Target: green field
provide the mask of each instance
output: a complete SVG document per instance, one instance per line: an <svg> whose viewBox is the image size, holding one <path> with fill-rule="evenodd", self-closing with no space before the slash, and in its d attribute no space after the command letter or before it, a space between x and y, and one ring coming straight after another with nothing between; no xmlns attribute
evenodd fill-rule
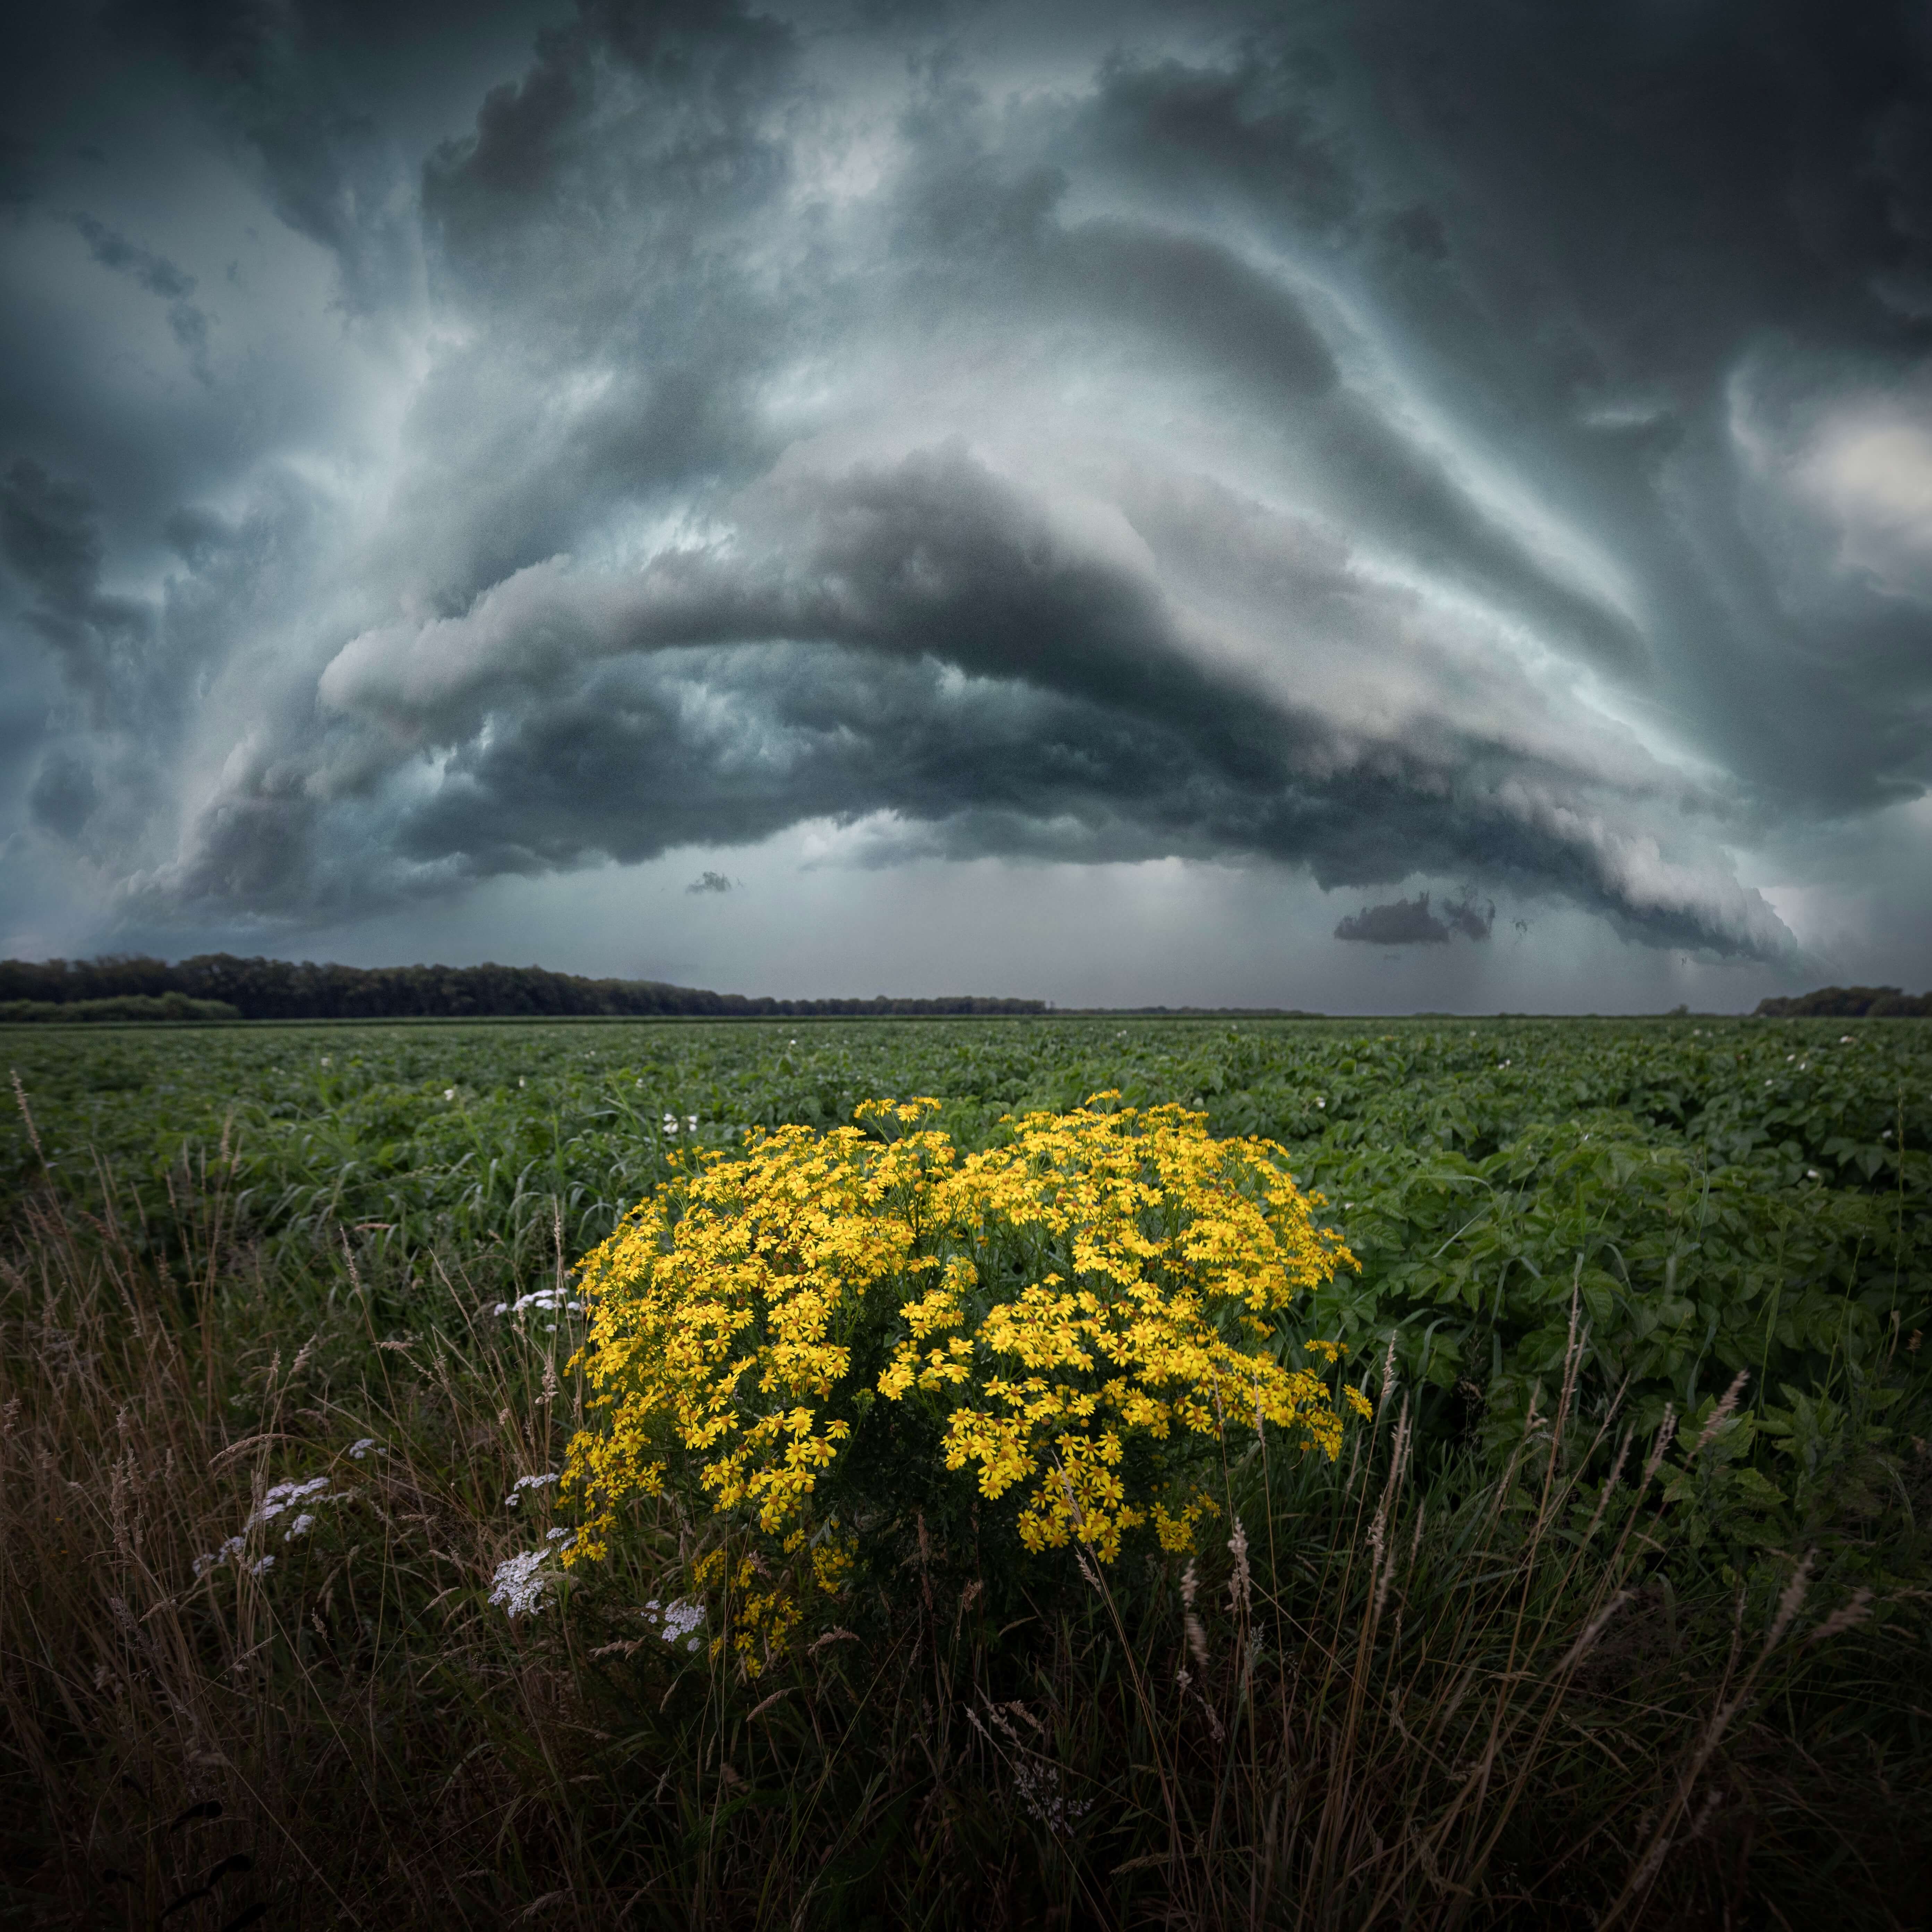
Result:
<svg viewBox="0 0 1932 1932"><path fill-rule="evenodd" d="M1766 1402L1786 1382L1827 1394L1932 1307L1932 1030L1906 1022L1519 1021L1377 1022L1046 1021L762 1024L450 1022L21 1031L5 1039L60 1184L86 1204L110 1171L165 1227L169 1174L225 1147L234 1157L233 1210L252 1238L331 1249L345 1232L360 1255L404 1280L430 1252L458 1252L506 1291L554 1268L556 1216L573 1259L665 1174L667 1152L687 1144L728 1147L746 1125L842 1124L866 1097L932 1094L959 1143L982 1146L1010 1112L1064 1109L1109 1088L1137 1106L1173 1099L1206 1111L1214 1132L1279 1140L1363 1265L1307 1312L1310 1331L1378 1347L1392 1328L1410 1380L1474 1392L1491 1430L1514 1431L1529 1381L1561 1364L1573 1285L1580 1287L1593 1370L1610 1385L1629 1377L1640 1421L1653 1427L1666 1400L1686 1413L1749 1368ZM17 1119L4 1149L5 1179L18 1189L35 1167Z"/></svg>
<svg viewBox="0 0 1932 1932"><path fill-rule="evenodd" d="M276 1922L497 1923L496 1886L566 1922L700 1924L866 1922L874 1890L901 1919L1152 1923L1160 1898L1191 1923L1720 1923L1814 1892L1849 1923L1894 1924L1931 1846L1932 1714L1924 1712L1932 1256L1932 1026L1911 1021L1222 1020L410 1022L0 1028L23 1102L0 1143L10 1431L5 1657L15 1797L43 1792L46 1814L6 1842L20 1922L146 1924L195 1874L158 1820L218 1785ZM1288 1340L1334 1339L1382 1412L1331 1477L1307 1468L1240 1507L1294 1544L1258 1585L1282 1623L1274 1649L1243 1652L1220 1553L1208 1636L1249 1661L1218 1695L1249 1715L1250 1760L1164 1755L1147 1702L1109 1703L1138 1642L1179 1641L1175 1576L1122 1581L1106 1614L1042 1599L1039 1636L973 1636L971 1582L918 1537L916 1606L806 1660L782 1737L754 1688L637 1648L636 1604L671 1594L699 1526L660 1516L608 1575L574 1580L556 1615L511 1626L485 1600L493 1566L519 1544L501 1492L561 1452L575 1330L493 1312L549 1288L694 1144L728 1150L751 1126L842 1124L864 1098L930 1094L956 1143L988 1146L1020 1111L1063 1111L1102 1090L1203 1111L1216 1133L1274 1138L1360 1264L1294 1308ZM308 1479L368 1436L392 1453L352 1472L388 1527L376 1541L332 1519L266 1582L211 1586L191 1565L274 1480ZM1025 1682L1084 1809L1055 1812L968 1704ZM1472 1798L1443 1727L1470 1722L1470 1687L1526 1684L1547 1666L1546 1706L1483 1702L1499 1785ZM1610 1712L1574 1650L1598 1611L1636 1631L1617 1668L1651 1688ZM1343 1830L1305 1784L1315 1762L1405 1794ZM1546 1862L1552 1833L1679 1846L1651 1869ZM1397 1607L1358 1558L1382 1483L1375 1537L1413 1536ZM196 1474L136 1548L126 1497L191 1464ZM442 1797L410 1816L440 1848L416 1863L377 1813L411 1805L447 1770ZM177 1682L130 1628L176 1630ZM1316 1684L1306 1758L1284 1687ZM212 1926L238 1876L169 1922ZM880 1837L869 1850L838 1824L857 1806ZM264 1825L270 1788L301 1829Z"/></svg>

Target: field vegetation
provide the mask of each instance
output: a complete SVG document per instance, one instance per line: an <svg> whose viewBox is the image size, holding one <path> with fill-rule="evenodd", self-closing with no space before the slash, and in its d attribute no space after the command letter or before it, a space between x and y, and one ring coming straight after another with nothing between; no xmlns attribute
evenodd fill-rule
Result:
<svg viewBox="0 0 1932 1932"><path fill-rule="evenodd" d="M20 1104L0 1150L0 1912L20 1924L1748 1925L1915 1923L1932 1872L1932 1030L1913 1021L1700 1020L1660 1022L796 1021L20 1027L4 1036ZM638 1271L583 1264L639 1203L741 1202L818 1161L797 1200L899 1201L901 1250L866 1250L873 1376L937 1376L931 1421L824 1368L826 1490L763 1522L773 1485L709 1478L697 1438L632 1411L662 1479L595 1486L626 1410L605 1363ZM1184 1468L1158 1438L1056 1465L1053 1414L1024 1481L985 1487L999 1444L968 1429L950 1469L945 1336L1025 1336L1024 1291L1074 1296L1105 1208L1138 1254L1183 1232L1212 1184L1221 1225L1264 1210L1296 1263L1257 1301L1202 1288L1201 1331L1161 1330L1204 1368ZM1180 1220L1114 1186L1078 1226L1041 1220L1028 1163L1049 1142L1102 1167L1150 1119L1172 1140L1116 1174L1164 1175ZM1006 1175L991 1210L912 1210L904 1149L924 1136L938 1174ZM723 1238L656 1320L647 1369L734 1250ZM992 1414L986 1356L958 1384Z"/></svg>

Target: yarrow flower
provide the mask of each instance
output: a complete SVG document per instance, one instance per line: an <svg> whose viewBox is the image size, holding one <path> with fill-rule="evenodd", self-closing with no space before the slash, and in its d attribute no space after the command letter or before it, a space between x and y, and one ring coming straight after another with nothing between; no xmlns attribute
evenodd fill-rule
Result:
<svg viewBox="0 0 1932 1932"><path fill-rule="evenodd" d="M701 1600L679 1598L664 1604L656 1599L650 1600L645 1606L646 1613L660 1624L660 1634L666 1643L674 1645L682 1642L693 1652L700 1648L701 1640L692 1634L705 1622L706 1610Z"/></svg>
<svg viewBox="0 0 1932 1932"><path fill-rule="evenodd" d="M506 1504L513 1507L518 1504L524 1492L538 1490L558 1482L560 1478L556 1472L523 1476L516 1479L511 1491L504 1499Z"/></svg>
<svg viewBox="0 0 1932 1932"><path fill-rule="evenodd" d="M570 1298L565 1290L553 1288L531 1292L518 1298L514 1303L500 1301L495 1304L492 1313L499 1317L516 1315L532 1308L547 1312L561 1311L578 1315L586 1312L584 1303Z"/></svg>
<svg viewBox="0 0 1932 1932"><path fill-rule="evenodd" d="M261 1502L244 1524L244 1530L273 1520L301 1502L313 1498L322 1498L328 1487L329 1478L325 1475L303 1482L285 1481L274 1485L265 1492Z"/></svg>
<svg viewBox="0 0 1932 1932"><path fill-rule="evenodd" d="M551 1579L540 1569L550 1552L543 1549L518 1553L500 1564L496 1570L488 1603L503 1607L509 1619L534 1614L543 1606Z"/></svg>
<svg viewBox="0 0 1932 1932"><path fill-rule="evenodd" d="M236 1535L226 1540L216 1552L199 1555L194 1559L193 1570L194 1576L198 1579L208 1570L242 1554L246 1548L245 1538Z"/></svg>

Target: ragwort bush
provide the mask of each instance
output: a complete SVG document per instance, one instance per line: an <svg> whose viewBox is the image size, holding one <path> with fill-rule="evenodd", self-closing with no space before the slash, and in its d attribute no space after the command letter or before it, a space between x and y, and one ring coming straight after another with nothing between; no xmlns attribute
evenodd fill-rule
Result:
<svg viewBox="0 0 1932 1932"><path fill-rule="evenodd" d="M732 1586L737 1646L751 1666L798 1624L818 1592L836 1594L854 1561L884 1563L916 1526L1016 1575L1074 1544L1109 1564L1132 1544L1188 1551L1198 1520L1213 1514L1230 1439L1268 1430L1332 1460L1355 1389L1330 1388L1335 1346L1287 1342L1280 1317L1297 1297L1353 1260L1292 1182L1282 1149L1263 1139L1214 1140L1203 1116L1171 1105L1138 1112L1101 1094L1069 1114L1028 1114L999 1146L962 1158L946 1133L922 1123L937 1102L867 1102L855 1127L753 1131L742 1152L698 1151L585 1260L579 1280L592 1324L584 1355L590 1420L572 1444L564 1481L584 1520L568 1562L603 1556L636 1498L665 1497L707 1544L694 1581Z"/></svg>

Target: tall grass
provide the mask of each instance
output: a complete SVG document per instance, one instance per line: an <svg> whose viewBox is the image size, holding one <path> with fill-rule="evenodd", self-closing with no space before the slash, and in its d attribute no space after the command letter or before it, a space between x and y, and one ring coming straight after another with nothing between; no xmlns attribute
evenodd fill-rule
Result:
<svg viewBox="0 0 1932 1932"><path fill-rule="evenodd" d="M754 1680L706 1646L667 1642L649 1607L682 1594L705 1526L664 1500L605 1565L548 1580L540 1608L512 1619L489 1595L500 1563L544 1546L551 1472L577 1420L568 1312L514 1305L520 1282L487 1248L408 1264L343 1228L266 1262L234 1222L229 1163L218 1153L175 1174L170 1222L143 1226L106 1176L94 1216L35 1195L11 1228L0 1273L0 1841L13 1922L106 1927L890 1924L1411 1927L1911 1924L1932 1872L1923 1515L1932 1487L1922 1453L1865 1516L1815 1520L1815 1552L1686 1547L1660 1492L1712 1446L1631 1432L1614 1403L1583 1400L1581 1335L1503 1464L1466 1454L1418 1473L1405 1390L1384 1366L1368 1378L1378 1406L1334 1466L1264 1448L1228 1468L1210 1556L1108 1570L1079 1559L1022 1600L920 1525L896 1574L868 1580ZM265 1517L278 1484L323 1484Z"/></svg>

